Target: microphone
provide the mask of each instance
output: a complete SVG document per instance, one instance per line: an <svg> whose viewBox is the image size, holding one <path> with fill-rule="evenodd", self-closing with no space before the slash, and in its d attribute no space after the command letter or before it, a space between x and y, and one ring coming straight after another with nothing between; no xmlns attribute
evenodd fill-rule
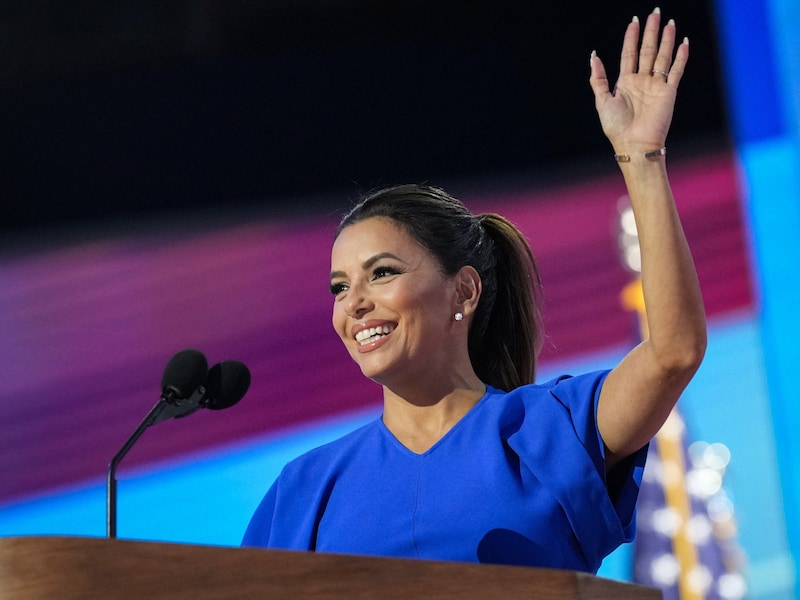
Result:
<svg viewBox="0 0 800 600"><path fill-rule="evenodd" d="M151 412L148 426L173 418L183 418L202 408L207 408L213 410L221 410L234 405L245 395L251 380L250 371L243 363L233 360L228 360L216 364L208 371L203 385L198 385L193 393L187 398L180 397L185 394L178 388L181 395L162 400ZM171 392L176 386L163 386Z"/></svg>
<svg viewBox="0 0 800 600"><path fill-rule="evenodd" d="M159 401L148 414L142 424L142 430L153 425L172 418L178 418L188 415L200 408L200 401L204 393L202 385L207 378L209 372L207 359L200 351L192 349L186 349L174 355L166 365L161 382L162 395Z"/></svg>
<svg viewBox="0 0 800 600"><path fill-rule="evenodd" d="M208 371L208 363L205 356L199 350L187 349L174 355L166 365L161 381L162 399L168 402L175 399L184 399L201 385L207 377Z"/></svg>
<svg viewBox="0 0 800 600"><path fill-rule="evenodd" d="M165 368L161 383L162 393L160 399L109 463L107 482L107 537L111 539L116 538L117 489L116 470L120 462L148 427L171 418L182 418L202 408L220 410L236 404L245 394L250 384L251 378L249 369L242 362L230 360L215 364L209 371L206 357L198 350L186 349L173 356Z"/></svg>
<svg viewBox="0 0 800 600"><path fill-rule="evenodd" d="M221 410L232 406L242 399L249 387L251 380L250 372L246 365L236 360L226 360L211 367L205 382L205 394L201 403L202 407L214 410Z"/></svg>

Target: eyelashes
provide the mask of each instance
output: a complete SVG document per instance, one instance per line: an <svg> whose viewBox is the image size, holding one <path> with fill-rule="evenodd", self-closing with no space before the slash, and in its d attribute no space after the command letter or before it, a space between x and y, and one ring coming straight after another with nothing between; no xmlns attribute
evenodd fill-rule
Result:
<svg viewBox="0 0 800 600"><path fill-rule="evenodd" d="M371 282L395 275L403 274L406 270L387 265L381 265L375 267L370 275L369 280ZM329 290L332 295L336 296L348 290L350 286L345 282L334 282L330 284Z"/></svg>
<svg viewBox="0 0 800 600"><path fill-rule="evenodd" d="M330 293L335 296L342 292L346 290L347 285L343 283L332 283L329 288Z"/></svg>
<svg viewBox="0 0 800 600"><path fill-rule="evenodd" d="M378 266L373 270L372 279L373 280L379 279L387 276L400 274L404 272L404 270L399 269L389 266Z"/></svg>

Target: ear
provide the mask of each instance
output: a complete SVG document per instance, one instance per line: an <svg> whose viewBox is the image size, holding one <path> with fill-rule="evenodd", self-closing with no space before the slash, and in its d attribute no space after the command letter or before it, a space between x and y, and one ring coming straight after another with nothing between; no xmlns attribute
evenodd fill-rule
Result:
<svg viewBox="0 0 800 600"><path fill-rule="evenodd" d="M482 284L481 279L477 271L474 267L468 265L461 268L455 276L456 306L455 308L466 316L472 314L476 311L482 290Z"/></svg>

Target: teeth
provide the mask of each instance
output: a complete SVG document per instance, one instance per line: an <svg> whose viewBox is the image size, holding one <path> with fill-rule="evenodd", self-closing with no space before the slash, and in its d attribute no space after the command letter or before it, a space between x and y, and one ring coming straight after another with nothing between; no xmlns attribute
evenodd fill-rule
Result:
<svg viewBox="0 0 800 600"><path fill-rule="evenodd" d="M359 331L354 338L361 344L364 344L372 342L387 334L391 333L394 328L388 325L373 327Z"/></svg>

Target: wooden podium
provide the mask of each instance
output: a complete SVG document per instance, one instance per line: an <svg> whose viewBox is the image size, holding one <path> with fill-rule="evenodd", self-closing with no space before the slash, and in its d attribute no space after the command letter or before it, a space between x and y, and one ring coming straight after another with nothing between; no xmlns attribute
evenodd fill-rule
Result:
<svg viewBox="0 0 800 600"><path fill-rule="evenodd" d="M208 599L212 598L371 599L381 600L523 598L542 600L561 599L625 600L630 599L661 600L661 591L570 571L445 562L439 562L315 553L173 544L74 537L0 537L0 598L27 599L154 599L167 598Z"/></svg>

